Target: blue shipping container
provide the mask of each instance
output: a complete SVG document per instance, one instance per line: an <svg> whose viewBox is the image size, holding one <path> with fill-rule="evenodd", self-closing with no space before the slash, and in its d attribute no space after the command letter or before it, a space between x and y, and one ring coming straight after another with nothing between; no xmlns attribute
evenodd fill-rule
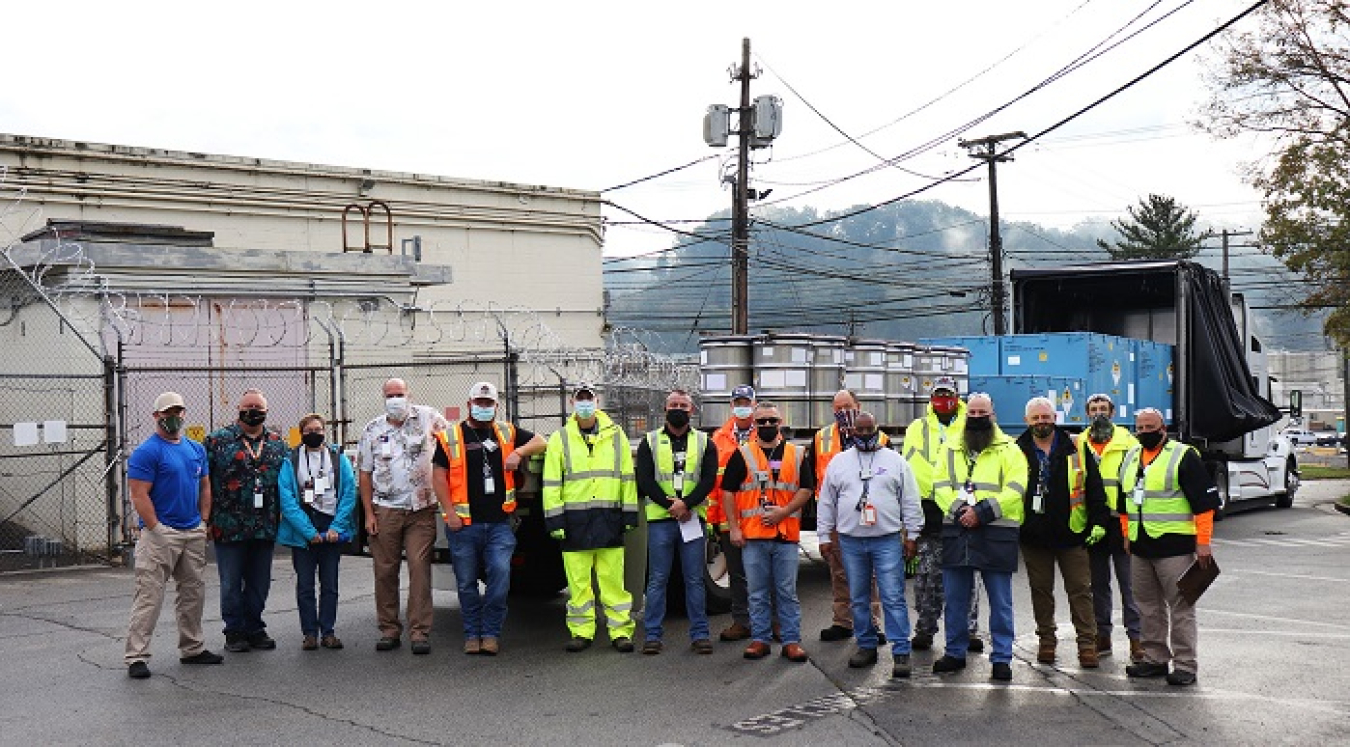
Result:
<svg viewBox="0 0 1350 747"><path fill-rule="evenodd" d="M1002 373L1000 369L1000 338L995 336L960 336L956 337L922 338L918 343L925 346L955 347L969 350L971 355L968 364L969 374L973 376L998 375Z"/></svg>
<svg viewBox="0 0 1350 747"><path fill-rule="evenodd" d="M1152 407L1162 411L1167 424L1173 424L1174 393L1174 381L1173 368L1174 346L1150 341L1134 340L1137 376L1134 409Z"/></svg>
<svg viewBox="0 0 1350 747"><path fill-rule="evenodd" d="M1025 431L1025 408L1028 401L1035 397L1048 397L1057 407L1057 422L1064 425L1081 427L1084 423L1084 403L1088 395L1082 379L1072 377L1034 376L971 376L971 392L982 392L990 396L994 404L996 418L1001 429L1006 433L1015 436Z"/></svg>
<svg viewBox="0 0 1350 747"><path fill-rule="evenodd" d="M1004 337L1001 342L1001 376L1030 375L1065 377L1081 381L1086 391L1083 398L1076 400L1077 412L1071 413L1070 423L1083 423L1086 394L1107 393L1117 405L1115 421L1119 424L1132 424L1130 413L1134 410L1134 384L1136 380L1135 341L1115 336L1083 332L1015 335Z"/></svg>

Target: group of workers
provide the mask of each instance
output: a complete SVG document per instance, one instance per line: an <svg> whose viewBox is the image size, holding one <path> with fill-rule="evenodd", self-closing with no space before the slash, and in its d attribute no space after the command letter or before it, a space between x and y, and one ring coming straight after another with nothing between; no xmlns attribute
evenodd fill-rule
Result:
<svg viewBox="0 0 1350 747"><path fill-rule="evenodd" d="M776 641L787 661L805 662L797 584L801 515L814 502L820 548L831 569L832 617L822 641L856 641L849 667L873 667L889 642L893 677L911 676L911 652L931 649L941 619L946 649L931 665L936 675L964 670L968 652L980 652L976 580L986 589L992 679L1011 680L1013 629L1012 577L1021 562L1026 568L1042 664L1056 662L1055 569L1064 582L1080 666L1091 669L1112 652L1113 577L1129 642L1131 677L1165 677L1170 685L1193 685L1197 673L1195 608L1177 585L1192 564L1211 565L1210 536L1218 495L1195 449L1168 438L1161 412L1137 410L1134 434L1113 423L1114 402L1102 393L1087 399L1087 429L1075 436L1059 424L1055 404L1038 396L1025 405L1026 431L1015 440L999 429L990 397L974 393L962 402L954 379L935 380L926 412L906 428L903 444L894 444L847 389L833 398L834 421L803 446L784 437L784 414L745 385L731 391L732 417L710 435L693 427L695 401L682 389L668 393L663 426L643 435L635 453L625 433L599 406L599 391L587 383L572 388L567 423L547 439L498 418L499 392L490 381L469 389L466 418L452 424L433 408L411 403L406 382L393 378L383 384L384 412L362 429L355 466L326 437L323 416L305 415L295 448L266 423L267 400L258 389L244 392L237 421L196 443L183 435L185 401L170 391L154 402L155 434L138 447L127 465L131 499L142 523L135 556L136 591L124 658L131 678L149 678L150 642L170 575L176 582L180 661L191 664L218 664L223 657L206 649L202 625L206 541L214 541L227 652L275 649L263 618L276 542L291 547L303 650L343 648L335 629L340 551L363 519L373 561L379 652L400 648L406 634L412 654L429 654L432 617L430 566L438 521L444 523L462 612L464 654L498 655L507 608L520 467L533 456L543 454L542 505L545 529L560 543L568 587L566 652L578 653L592 646L602 616L610 646L623 653L638 649L632 596L624 586L624 535L646 524L648 560L640 651L653 656L664 651L664 622L674 560L679 556L691 652L714 653L704 583L706 537L716 535L730 575L733 622L718 634L721 641L747 641L744 658L763 659ZM904 588L907 572L914 576L917 623L912 631ZM405 558L410 572L406 614L400 618L399 573Z"/></svg>

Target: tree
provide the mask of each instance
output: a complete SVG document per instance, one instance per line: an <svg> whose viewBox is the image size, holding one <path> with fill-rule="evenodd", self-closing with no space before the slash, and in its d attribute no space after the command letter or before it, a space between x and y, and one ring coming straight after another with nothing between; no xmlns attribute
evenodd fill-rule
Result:
<svg viewBox="0 0 1350 747"><path fill-rule="evenodd" d="M1199 253L1202 242L1211 236L1210 232L1197 233L1193 228L1198 216L1192 211L1188 211L1173 198L1154 194L1150 194L1137 205L1128 207L1129 221L1112 220L1111 225L1123 238L1112 245L1098 238L1097 244L1108 252L1113 260L1153 259L1189 259Z"/></svg>
<svg viewBox="0 0 1350 747"><path fill-rule="evenodd" d="M1257 236L1263 247L1308 281L1303 309L1332 308L1323 331L1344 346L1350 345L1350 206L1350 4L1343 0L1271 0L1257 13L1257 27L1223 37L1223 46L1207 77L1211 96L1199 126L1218 136L1229 137L1248 132L1273 136L1275 146L1269 159L1251 166L1247 179L1263 193L1264 224Z"/></svg>

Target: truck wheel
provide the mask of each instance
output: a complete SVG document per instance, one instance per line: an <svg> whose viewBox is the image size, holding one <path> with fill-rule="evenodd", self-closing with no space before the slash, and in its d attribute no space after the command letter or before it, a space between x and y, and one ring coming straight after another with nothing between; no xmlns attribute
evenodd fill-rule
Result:
<svg viewBox="0 0 1350 747"><path fill-rule="evenodd" d="M1288 508L1292 507L1295 495L1300 485L1300 477L1298 473L1296 461L1291 457L1286 464L1286 468L1284 484L1284 492L1276 495L1275 504L1276 508Z"/></svg>
<svg viewBox="0 0 1350 747"><path fill-rule="evenodd" d="M1212 476L1218 492L1220 500L1220 506L1215 510L1214 515L1215 521L1220 521L1225 518L1230 501L1230 497L1228 475L1226 464L1220 462Z"/></svg>

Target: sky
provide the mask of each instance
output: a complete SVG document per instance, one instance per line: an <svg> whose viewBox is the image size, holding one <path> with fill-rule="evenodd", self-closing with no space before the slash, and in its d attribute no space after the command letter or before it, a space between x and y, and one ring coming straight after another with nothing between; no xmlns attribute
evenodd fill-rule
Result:
<svg viewBox="0 0 1350 747"><path fill-rule="evenodd" d="M679 2L351 3L345 2L115 3L48 0L5 8L7 74L0 88L0 131L16 134L594 190L623 207L655 221L693 221L730 206L731 194L719 179L735 152L702 143L702 116L708 104L737 104L738 90L727 74L747 36L752 43L753 95L778 95L784 102L784 128L773 148L753 152L752 187L774 191L762 204L835 210L889 200L927 187L913 199L936 199L987 215L989 192L983 167L958 181L936 181L976 163L956 141L1021 130L1033 137L1196 41L1252 4L1249 0L984 0L932 2ZM1199 213L1202 222L1236 229L1259 227L1259 195L1243 182L1242 169L1269 148L1247 137L1220 142L1190 127L1207 95L1199 74L1215 47L1204 45L1066 125L1029 142L998 170L1000 213L1005 219L1065 228L1117 218L1148 193L1168 194ZM660 252L674 235L607 206L606 255ZM658 179L616 190L608 189L710 156L714 157ZM1101 56L1027 94L1066 66L1098 51ZM871 167L906 153L894 166Z"/></svg>

